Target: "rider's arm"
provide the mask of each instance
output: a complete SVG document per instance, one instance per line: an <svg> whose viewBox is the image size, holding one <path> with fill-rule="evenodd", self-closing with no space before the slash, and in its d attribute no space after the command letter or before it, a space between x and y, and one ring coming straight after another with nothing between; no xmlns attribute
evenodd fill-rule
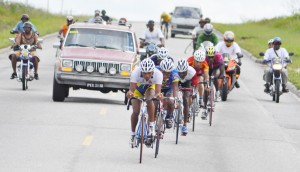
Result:
<svg viewBox="0 0 300 172"><path fill-rule="evenodd" d="M20 45L21 43L21 38L22 34L18 34L18 36L16 38L15 45Z"/></svg>
<svg viewBox="0 0 300 172"><path fill-rule="evenodd" d="M36 33L37 31L34 25L31 23L32 27L32 32Z"/></svg>
<svg viewBox="0 0 300 172"><path fill-rule="evenodd" d="M214 45L215 47L218 43L218 38L213 32L212 37L213 38L212 42Z"/></svg>
<svg viewBox="0 0 300 172"><path fill-rule="evenodd" d="M202 34L200 35L199 35L197 40L196 49L198 49L203 41L203 34Z"/></svg>
<svg viewBox="0 0 300 172"><path fill-rule="evenodd" d="M36 33L34 37L36 44L37 42L37 47L40 49L42 49L41 43L39 42L38 41L38 35Z"/></svg>
<svg viewBox="0 0 300 172"><path fill-rule="evenodd" d="M161 30L158 29L159 37L159 39L162 45L165 46L165 43L164 36L161 31Z"/></svg>
<svg viewBox="0 0 300 172"><path fill-rule="evenodd" d="M192 81L192 84L190 84L194 87L196 87L198 84L198 78L197 73L195 73L191 81Z"/></svg>

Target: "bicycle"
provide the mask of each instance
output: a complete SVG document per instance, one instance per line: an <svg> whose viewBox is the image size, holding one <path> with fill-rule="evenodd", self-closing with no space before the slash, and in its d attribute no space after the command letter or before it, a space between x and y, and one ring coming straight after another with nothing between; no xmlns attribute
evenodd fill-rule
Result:
<svg viewBox="0 0 300 172"><path fill-rule="evenodd" d="M173 115L174 125L174 131L176 128L176 144L178 144L178 138L179 132L179 128L182 127L183 123L183 105L182 94L183 96L182 91L190 91L193 89L191 88L179 88L178 95L178 97L174 99L175 101L175 107Z"/></svg>
<svg viewBox="0 0 300 172"><path fill-rule="evenodd" d="M162 32L165 38L168 39L168 28L164 22L161 27Z"/></svg>
<svg viewBox="0 0 300 172"><path fill-rule="evenodd" d="M208 91L204 91L204 97L207 97L207 100L206 109L204 109L206 113L209 113L209 124L211 127L212 123L212 115L214 111L215 103L214 99L215 97L215 90L213 82L214 81L214 77L213 75L209 77L208 88L209 86L209 91ZM206 82L202 82L200 83L207 84L207 82ZM210 93L208 94L207 92L208 92Z"/></svg>
<svg viewBox="0 0 300 172"><path fill-rule="evenodd" d="M193 125L192 130L194 133L195 123L195 119L197 115L198 117L199 109L199 105L197 101L197 94L198 92L197 87L194 87L193 89L193 93L191 95L192 99L192 103L190 107L190 113L191 113L189 117L191 119L188 121L193 121Z"/></svg>
<svg viewBox="0 0 300 172"><path fill-rule="evenodd" d="M134 144L131 144L131 148L135 148L134 147L138 148L140 144L140 164L142 161L143 143L144 145L146 139L148 139L148 133L147 135L148 129L148 118L147 105L146 101L158 100L157 98L153 98L149 100L148 100L145 98L144 98L133 97L129 99L127 106L127 110L129 110L129 107L131 103L131 100L134 99L141 101L141 106L140 110L138 124L137 122L136 128L134 140ZM148 146L153 148L153 142Z"/></svg>

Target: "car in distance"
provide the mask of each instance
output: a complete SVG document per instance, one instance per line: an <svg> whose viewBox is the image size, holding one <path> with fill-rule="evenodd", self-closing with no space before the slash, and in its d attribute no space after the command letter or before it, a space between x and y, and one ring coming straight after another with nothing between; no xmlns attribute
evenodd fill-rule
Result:
<svg viewBox="0 0 300 172"><path fill-rule="evenodd" d="M69 95L69 89L73 87L73 90L83 89L100 91L105 93L121 91L125 93L128 91L130 83L130 75L138 58L138 49L137 40L134 32L131 28L126 26L108 25L96 23L77 23L70 25L68 32L62 44L61 50L59 50L61 44L57 43L52 46L60 51L57 55L54 72L52 101L64 101Z"/></svg>

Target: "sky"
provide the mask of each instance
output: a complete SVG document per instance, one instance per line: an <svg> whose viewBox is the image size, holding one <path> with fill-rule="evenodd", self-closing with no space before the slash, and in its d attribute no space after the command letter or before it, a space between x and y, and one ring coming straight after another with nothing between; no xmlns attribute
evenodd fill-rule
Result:
<svg viewBox="0 0 300 172"><path fill-rule="evenodd" d="M93 16L94 10L98 9L100 10L105 9L108 15L117 18L125 17L129 20L134 21L147 21L151 19L158 21L161 13L165 11L168 12L172 12L176 6L187 6L198 7L202 9L203 15L205 17L211 17L212 22L225 23L240 23L252 20L257 20L282 16L286 16L291 14L293 8L297 8L300 9L300 0L108 0L85 0L81 1L77 0L3 0L5 1L27 3L32 6L44 9L54 13L63 13L65 15L88 15Z"/></svg>

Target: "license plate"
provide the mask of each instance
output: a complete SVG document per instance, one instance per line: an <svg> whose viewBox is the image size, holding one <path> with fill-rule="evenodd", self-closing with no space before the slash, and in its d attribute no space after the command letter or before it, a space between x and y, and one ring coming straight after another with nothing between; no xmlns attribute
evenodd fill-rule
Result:
<svg viewBox="0 0 300 172"><path fill-rule="evenodd" d="M90 88L103 88L103 84L99 83L86 83L86 86Z"/></svg>

